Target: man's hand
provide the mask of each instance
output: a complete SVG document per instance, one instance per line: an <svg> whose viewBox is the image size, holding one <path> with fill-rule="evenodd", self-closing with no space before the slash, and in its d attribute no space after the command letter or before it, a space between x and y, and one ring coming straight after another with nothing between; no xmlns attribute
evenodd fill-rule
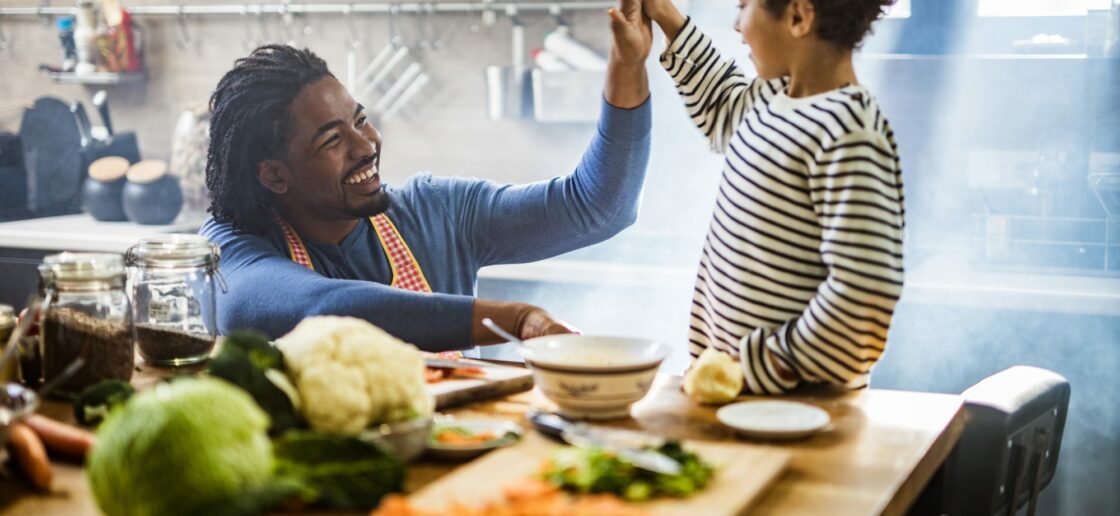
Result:
<svg viewBox="0 0 1120 516"><path fill-rule="evenodd" d="M555 318L539 307L531 307L522 320L520 328L518 328L518 335L522 340L546 335L580 333L578 330L564 322Z"/></svg>
<svg viewBox="0 0 1120 516"><path fill-rule="evenodd" d="M479 345L495 344L505 342L483 325L481 321L486 318L492 319L496 324L523 339L527 339L545 335L573 333L578 333L578 330L555 318L539 307L530 304L481 299L475 299L472 329L472 344Z"/></svg>
<svg viewBox="0 0 1120 516"><path fill-rule="evenodd" d="M650 17L643 13L641 0L621 0L619 8L613 8L608 11L611 21L611 28L613 36L612 55L621 64L627 65L636 64L644 64L651 50L652 44L652 26Z"/></svg>
<svg viewBox="0 0 1120 516"><path fill-rule="evenodd" d="M630 109L641 106L649 97L648 80L646 74L645 63L652 46L652 28L650 19L642 13L641 0L620 0L620 7L608 10L613 38L604 91L604 97L609 104L617 108Z"/></svg>

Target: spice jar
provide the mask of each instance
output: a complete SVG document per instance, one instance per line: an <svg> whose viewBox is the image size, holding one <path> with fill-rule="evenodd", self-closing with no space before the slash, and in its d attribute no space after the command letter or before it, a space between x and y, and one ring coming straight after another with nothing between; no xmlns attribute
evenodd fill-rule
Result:
<svg viewBox="0 0 1120 516"><path fill-rule="evenodd" d="M0 304L0 356L5 349L9 339L16 326L16 320L12 306ZM0 384L19 381L18 366L19 361L16 359L11 359L0 371Z"/></svg>
<svg viewBox="0 0 1120 516"><path fill-rule="evenodd" d="M54 392L62 397L74 397L86 387L104 379L130 380L134 367L134 339L131 307L125 288L126 271L121 255L93 253L62 253L47 256L40 268L43 295L41 337L43 378L46 383L54 379L79 357L84 359L84 365L71 377L58 386Z"/></svg>
<svg viewBox="0 0 1120 516"><path fill-rule="evenodd" d="M125 258L130 270L130 292L133 303L139 353L146 361L153 364L179 366L203 361L210 355L217 334L215 276L223 286L218 268L220 250L201 235L164 235L144 239L129 249Z"/></svg>

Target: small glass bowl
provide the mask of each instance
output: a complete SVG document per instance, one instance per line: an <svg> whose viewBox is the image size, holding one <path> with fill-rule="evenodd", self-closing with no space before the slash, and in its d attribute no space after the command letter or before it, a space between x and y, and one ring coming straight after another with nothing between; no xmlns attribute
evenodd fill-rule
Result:
<svg viewBox="0 0 1120 516"><path fill-rule="evenodd" d="M27 415L35 412L39 406L40 400L35 392L18 383L0 384L0 450L4 449L7 443L10 425Z"/></svg>

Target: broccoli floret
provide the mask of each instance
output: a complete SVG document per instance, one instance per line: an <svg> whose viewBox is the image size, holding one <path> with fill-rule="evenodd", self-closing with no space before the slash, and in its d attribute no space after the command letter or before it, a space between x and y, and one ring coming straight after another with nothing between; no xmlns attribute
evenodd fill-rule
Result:
<svg viewBox="0 0 1120 516"><path fill-rule="evenodd" d="M211 375L228 381L248 392L262 409L269 415L271 422L269 432L276 435L299 425L300 421L297 410L298 396L284 372L284 362L282 353L261 335L251 332L236 332L222 343L219 353L209 361L208 370Z"/></svg>
<svg viewBox="0 0 1120 516"><path fill-rule="evenodd" d="M81 392L74 404L74 415L77 422L84 426L96 426L107 416L111 409L124 404L136 392L132 384L119 380L112 379L101 381L88 387Z"/></svg>

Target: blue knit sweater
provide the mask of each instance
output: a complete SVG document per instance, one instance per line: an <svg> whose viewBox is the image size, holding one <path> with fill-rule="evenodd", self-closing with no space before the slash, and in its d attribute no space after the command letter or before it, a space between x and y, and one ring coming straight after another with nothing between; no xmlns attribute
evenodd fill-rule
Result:
<svg viewBox="0 0 1120 516"><path fill-rule="evenodd" d="M264 237L234 230L227 221L208 220L199 232L221 247L221 270L229 288L218 296L218 327L223 335L239 329L256 329L274 338L286 333L305 317L324 314L358 316L409 342L431 351L469 348L477 271L487 265L531 262L606 240L634 222L649 155L651 109L649 101L629 111L603 103L598 129L574 173L525 185L501 185L484 180L416 174L400 187L384 186L392 201L388 214L413 252L434 293L417 293L390 287L392 275L388 260L370 223L362 221L339 245L302 238L315 268L314 272L291 261L281 232L275 227Z"/></svg>

